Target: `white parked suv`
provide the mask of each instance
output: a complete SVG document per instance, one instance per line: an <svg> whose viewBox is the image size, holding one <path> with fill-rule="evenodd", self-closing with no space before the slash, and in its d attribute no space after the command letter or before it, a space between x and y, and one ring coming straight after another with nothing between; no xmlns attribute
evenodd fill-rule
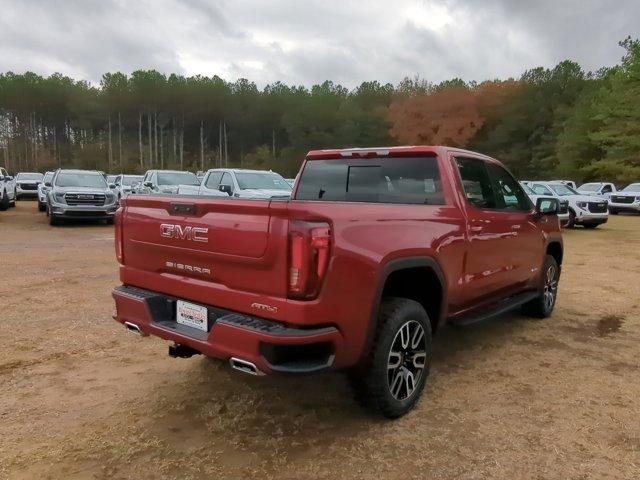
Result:
<svg viewBox="0 0 640 480"><path fill-rule="evenodd" d="M269 171L242 169L212 169L207 171L200 186L193 187L181 185L178 192L182 194L215 196L225 195L237 198L254 199L267 199L277 197L289 197L291 193L291 185L281 176L275 172Z"/></svg>
<svg viewBox="0 0 640 480"><path fill-rule="evenodd" d="M570 228L577 224L589 228L594 228L608 221L608 201L601 197L597 197L586 195L582 195L565 184L557 182L531 182L529 185L536 195L551 196L568 201L569 214L570 218L566 226Z"/></svg>
<svg viewBox="0 0 640 480"><path fill-rule="evenodd" d="M16 199L19 200L26 197L37 198L38 192L38 186L43 182L43 174L36 172L20 172L15 176L16 184Z"/></svg>
<svg viewBox="0 0 640 480"><path fill-rule="evenodd" d="M15 206L17 196L16 195L16 183L14 178L10 175L8 173L5 168L0 167L0 210L7 210L11 206Z"/></svg>
<svg viewBox="0 0 640 480"><path fill-rule="evenodd" d="M623 212L629 212L640 213L640 183L632 183L623 189L610 195L609 212L614 215Z"/></svg>
<svg viewBox="0 0 640 480"><path fill-rule="evenodd" d="M615 193L617 190L613 183L603 182L593 182L591 183L586 183L577 188L578 193L585 195L593 196L597 196L607 198L613 193Z"/></svg>

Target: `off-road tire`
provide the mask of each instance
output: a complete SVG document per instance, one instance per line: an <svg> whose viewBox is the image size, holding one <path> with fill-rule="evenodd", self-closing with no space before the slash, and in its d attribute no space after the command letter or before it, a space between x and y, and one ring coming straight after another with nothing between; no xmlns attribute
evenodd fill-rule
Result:
<svg viewBox="0 0 640 480"><path fill-rule="evenodd" d="M431 324L425 309L417 302L406 298L391 297L384 299L380 307L378 323L372 346L368 355L359 367L349 372L349 379L357 402L389 418L397 418L409 412L416 404L420 398L428 376L431 357ZM406 398L398 399L391 392L391 382L389 368L391 352L401 328L409 324L422 327L424 335L424 340L419 342L420 352L424 348L425 356L424 365L413 390Z"/></svg>
<svg viewBox="0 0 640 480"><path fill-rule="evenodd" d="M557 298L557 291L560 272L559 266L554 257L550 255L546 255L541 272L539 290L539 295L535 298L522 306L522 312L528 316L538 318L547 318L552 314ZM553 277L550 281L549 274L549 269L553 269ZM549 303L549 294L553 295Z"/></svg>
<svg viewBox="0 0 640 480"><path fill-rule="evenodd" d="M10 204L8 194L5 190L3 193L2 199L0 199L0 211L5 211L9 208Z"/></svg>

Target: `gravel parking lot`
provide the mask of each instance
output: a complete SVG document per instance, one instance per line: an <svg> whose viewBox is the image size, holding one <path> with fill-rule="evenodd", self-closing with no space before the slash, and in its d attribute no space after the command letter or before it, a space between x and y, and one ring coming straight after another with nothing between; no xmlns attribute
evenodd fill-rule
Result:
<svg viewBox="0 0 640 480"><path fill-rule="evenodd" d="M354 404L342 375L332 373L300 378L253 378L230 370L226 364L197 356L190 359L169 359L164 341L131 335L110 318L113 306L110 291L118 282L111 227L103 225L73 225L50 227L34 202L22 202L14 209L0 213L0 323L4 333L0 339L0 478L175 479L234 478L495 479L639 479L640 473L640 216L615 216L595 232L578 228L565 234L565 262L556 311L549 320L535 321L514 313L466 328L445 328L436 337L432 374L424 396L415 411L395 422L372 417Z"/></svg>

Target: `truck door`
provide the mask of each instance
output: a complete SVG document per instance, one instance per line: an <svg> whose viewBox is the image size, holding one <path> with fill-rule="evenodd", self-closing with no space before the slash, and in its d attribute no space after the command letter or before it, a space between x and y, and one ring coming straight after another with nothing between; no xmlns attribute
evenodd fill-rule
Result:
<svg viewBox="0 0 640 480"><path fill-rule="evenodd" d="M530 272L522 272L529 266L524 264L524 258L529 255L519 251L530 247L532 228L526 225L532 206L525 193L520 187L525 202L521 206L515 189L509 192L509 206L505 201L503 193L498 190L499 184L493 179L498 177L497 172L489 173L488 162L482 159L470 157L457 157L456 161L467 201L466 209L468 246L465 261L463 304L463 308L476 306L516 292L523 280ZM534 251L541 250L539 245Z"/></svg>
<svg viewBox="0 0 640 480"><path fill-rule="evenodd" d="M494 190L497 195L497 205L507 222L509 230L516 234L509 240L512 250L514 282L518 284L526 284L537 274L543 260L543 253L544 239L540 222L556 221L548 216L539 216L535 214L534 206L526 193L512 175L503 167L497 163L488 162L487 166Z"/></svg>

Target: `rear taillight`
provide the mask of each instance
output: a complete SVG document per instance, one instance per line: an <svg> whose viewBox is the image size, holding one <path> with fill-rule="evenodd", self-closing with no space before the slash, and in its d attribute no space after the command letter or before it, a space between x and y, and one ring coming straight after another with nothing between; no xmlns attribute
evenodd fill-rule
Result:
<svg viewBox="0 0 640 480"><path fill-rule="evenodd" d="M116 210L114 221L115 227L114 232L114 236L115 250L117 261L122 264L124 263L123 249L122 228L122 224L123 208L121 207Z"/></svg>
<svg viewBox="0 0 640 480"><path fill-rule="evenodd" d="M331 237L330 226L325 222L314 222L292 221L289 227L289 260L288 283L288 293L290 298L303 299L311 299L317 296L328 266Z"/></svg>

